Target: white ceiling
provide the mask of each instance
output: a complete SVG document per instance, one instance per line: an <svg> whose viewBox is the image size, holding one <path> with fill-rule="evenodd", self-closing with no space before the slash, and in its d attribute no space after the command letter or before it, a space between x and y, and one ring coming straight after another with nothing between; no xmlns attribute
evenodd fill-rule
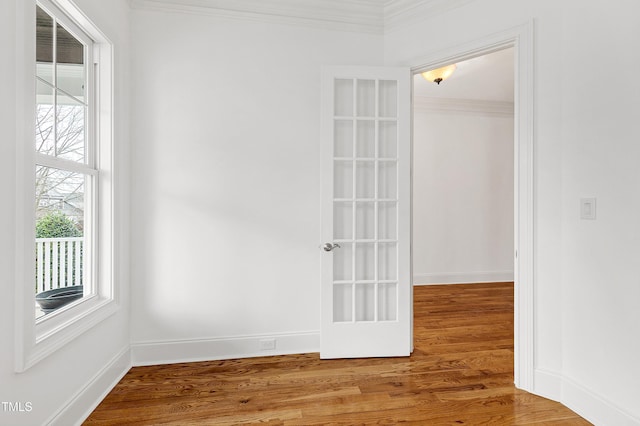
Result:
<svg viewBox="0 0 640 426"><path fill-rule="evenodd" d="M513 102L514 96L514 56L513 47L458 63L457 68L451 77L438 85L427 81L419 74L414 76L414 96L420 97L458 99L468 99L488 101Z"/></svg>

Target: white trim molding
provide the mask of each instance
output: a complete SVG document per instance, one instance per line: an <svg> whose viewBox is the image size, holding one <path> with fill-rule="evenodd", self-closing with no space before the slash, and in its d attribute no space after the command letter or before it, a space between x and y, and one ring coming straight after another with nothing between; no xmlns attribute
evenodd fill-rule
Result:
<svg viewBox="0 0 640 426"><path fill-rule="evenodd" d="M237 19L271 23L276 23L328 29L377 34L384 34L384 7L378 0L308 0L304 1L294 0L130 0L131 6L135 9L210 15L230 19Z"/></svg>
<svg viewBox="0 0 640 426"><path fill-rule="evenodd" d="M420 96L414 96L414 112L423 112L445 114L477 115L503 117L514 117L514 102L467 99L435 98Z"/></svg>
<svg viewBox="0 0 640 426"><path fill-rule="evenodd" d="M131 348L133 366L155 365L186 362L192 362L268 356L319 352L320 340L320 331L309 331L307 332L281 333L264 335L235 336L205 339L169 340L132 343Z"/></svg>
<svg viewBox="0 0 640 426"><path fill-rule="evenodd" d="M387 33L414 23L423 21L438 16L451 10L465 5L476 0L425 0L421 1L409 0L389 0L384 8L384 25L385 33Z"/></svg>
<svg viewBox="0 0 640 426"><path fill-rule="evenodd" d="M123 349L115 356L95 375L88 381L86 385L75 393L45 424L55 426L80 425L92 412L125 375L131 369L131 361L129 345Z"/></svg>
<svg viewBox="0 0 640 426"><path fill-rule="evenodd" d="M464 272L427 273L414 273L413 278L413 284L417 285L460 284L486 283L495 282L510 282L514 280L514 270L503 270L501 271L486 271Z"/></svg>
<svg viewBox="0 0 640 426"><path fill-rule="evenodd" d="M522 25L474 38L466 43L429 53L425 57L415 58L399 65L409 65L414 74L430 69L434 69L447 64L459 62L507 48L514 47L515 57L514 147L514 297L515 301L514 318L515 335L514 354L514 382L517 387L530 392L534 392L535 317L534 234L535 212L534 187L534 59L534 22L531 20Z"/></svg>
<svg viewBox="0 0 640 426"><path fill-rule="evenodd" d="M382 34L422 20L432 18L453 9L466 5L475 0L308 0L304 1L296 0L129 0L133 9L212 15L224 18L286 24L329 29L377 34Z"/></svg>
<svg viewBox="0 0 640 426"><path fill-rule="evenodd" d="M637 426L640 425L640 418L635 417L612 402L603 398L582 385L565 376L562 378L562 397L560 402L586 419L595 425Z"/></svg>
<svg viewBox="0 0 640 426"><path fill-rule="evenodd" d="M602 397L588 388L561 374L542 369L536 368L535 375L535 394L560 402L593 424L598 425L635 426L640 425L640 418L634 416L610 401Z"/></svg>

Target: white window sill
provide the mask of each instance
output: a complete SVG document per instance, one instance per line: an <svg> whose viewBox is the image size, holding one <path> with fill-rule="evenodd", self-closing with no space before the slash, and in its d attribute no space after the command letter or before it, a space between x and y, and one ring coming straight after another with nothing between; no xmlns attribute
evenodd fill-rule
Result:
<svg viewBox="0 0 640 426"><path fill-rule="evenodd" d="M26 370L65 345L80 335L94 327L99 323L118 311L119 307L115 300L95 296L82 300L77 303L48 314L46 320L40 319L35 326L35 342L25 345L22 362L16 365L16 371L21 372ZM31 316L33 322L35 313Z"/></svg>

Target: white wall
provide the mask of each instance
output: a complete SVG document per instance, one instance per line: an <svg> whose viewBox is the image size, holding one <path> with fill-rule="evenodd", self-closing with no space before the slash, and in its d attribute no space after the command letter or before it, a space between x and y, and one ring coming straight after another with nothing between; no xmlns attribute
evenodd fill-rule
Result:
<svg viewBox="0 0 640 426"><path fill-rule="evenodd" d="M2 132L0 143L0 191L3 195L3 203L0 209L0 291L0 401L7 402L31 403L31 412L7 412L0 405L0 425L37 425L47 423L69 425L76 423L97 403L109 388L129 367L128 262L128 196L127 192L128 98L127 74L128 58L128 4L126 0L107 2L96 0L76 0L78 5L105 33L115 43L115 68L116 114L115 129L117 184L116 218L119 235L117 259L119 274L115 279L120 291L120 310L23 373L14 373L14 340L15 318L14 312L15 244L24 232L20 227L22 220L16 217L13 201L18 191L24 191L17 183L16 137L18 127L25 125L17 109L23 104L21 78L16 72L21 68L23 53L19 39L35 40L35 2L23 20L23 11L31 3L20 0L2 1L0 17L0 49L3 59L0 63L0 125Z"/></svg>
<svg viewBox="0 0 640 426"><path fill-rule="evenodd" d="M318 350L320 311L320 166L319 162L320 78L322 65L382 63L382 37L209 16L137 10L133 12L133 51L132 204L132 286L133 296L132 325L134 365L181 359L206 359L259 354L258 338L268 336L276 338L276 350L261 354Z"/></svg>
<svg viewBox="0 0 640 426"><path fill-rule="evenodd" d="M637 266L640 255L640 169L637 162L640 157L640 129L637 124L640 113L640 82L635 71L640 68L640 29L637 18L640 14L640 2L620 1L585 8L576 0L566 5L575 11L564 16L562 45L573 47L563 56L561 81L563 93L562 115L563 121L562 133L563 183L562 187L563 335L563 374L572 381L567 397L568 406L579 406L579 387L597 390L597 394L634 414L640 425L640 391L637 385L640 375L640 279ZM597 219L592 221L579 220L579 201L581 197L597 197ZM619 71L611 82L603 84L599 77L613 62ZM593 32L596 26L605 30Z"/></svg>
<svg viewBox="0 0 640 426"><path fill-rule="evenodd" d="M426 20L394 30L385 37L386 63L419 64L421 57L475 40L535 19L535 120L534 127L535 195L535 349L535 391L562 401L596 424L640 424L640 392L635 384L640 380L640 344L637 338L640 320L638 275L635 266L640 251L638 221L640 205L637 186L640 180L638 130L640 82L634 74L640 66L638 16L640 3L630 0L618 0L611 2L490 0L470 3ZM580 197L598 197L598 220L579 221L579 201ZM438 46L431 48L423 40L438 40Z"/></svg>
<svg viewBox="0 0 640 426"><path fill-rule="evenodd" d="M420 108L420 99L415 99L413 130L413 236L412 253L414 284L465 283L503 281L513 281L513 115L490 113L479 104L470 109L456 109Z"/></svg>

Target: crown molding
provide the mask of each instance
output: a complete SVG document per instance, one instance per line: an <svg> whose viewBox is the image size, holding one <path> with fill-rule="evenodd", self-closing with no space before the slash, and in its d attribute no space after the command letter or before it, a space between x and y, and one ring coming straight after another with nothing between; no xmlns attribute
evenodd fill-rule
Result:
<svg viewBox="0 0 640 426"><path fill-rule="evenodd" d="M212 15L223 18L295 25L325 29L367 33L380 35L384 33L384 0L206 0L130 0L132 9Z"/></svg>
<svg viewBox="0 0 640 426"><path fill-rule="evenodd" d="M376 34L381 35L422 20L432 18L448 11L465 5L476 0L129 0L131 7L135 9L210 15L225 18L294 25L326 29Z"/></svg>
<svg viewBox="0 0 640 426"><path fill-rule="evenodd" d="M429 19L472 2L476 0L387 0L384 6L384 28L385 32L391 32L395 30L425 19Z"/></svg>
<svg viewBox="0 0 640 426"><path fill-rule="evenodd" d="M413 101L414 111L419 112L444 113L455 114L472 114L501 117L514 117L514 102L498 101L463 99L441 98L435 98L420 96L415 96Z"/></svg>

